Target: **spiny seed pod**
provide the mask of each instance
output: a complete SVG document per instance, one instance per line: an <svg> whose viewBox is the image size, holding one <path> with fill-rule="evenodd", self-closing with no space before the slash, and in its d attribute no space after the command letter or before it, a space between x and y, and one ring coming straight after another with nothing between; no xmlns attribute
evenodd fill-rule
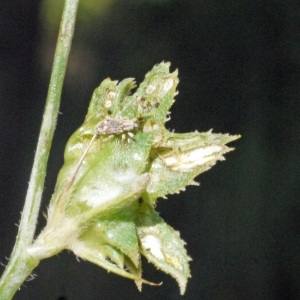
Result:
<svg viewBox="0 0 300 300"><path fill-rule="evenodd" d="M53 255L64 249L72 250L77 256L101 266L109 271L134 280L140 290L142 283L154 284L142 279L141 254L158 268L174 277L178 282L181 294L185 292L187 280L190 276L189 263L190 259L178 232L165 223L154 209L157 199L184 190L187 185L195 185L194 177L212 167L218 160L224 160L223 154L231 150L225 144L240 137L226 134L215 134L211 132L178 134L168 131L164 126L170 115L169 110L177 93L178 72L169 73L170 63L162 63L153 67L134 94L130 94L135 85L133 78L126 79L118 83L106 78L94 92L84 123L70 138L66 147L64 164L59 174L55 190L48 209L47 225L35 242L28 250L31 255L39 259Z"/></svg>

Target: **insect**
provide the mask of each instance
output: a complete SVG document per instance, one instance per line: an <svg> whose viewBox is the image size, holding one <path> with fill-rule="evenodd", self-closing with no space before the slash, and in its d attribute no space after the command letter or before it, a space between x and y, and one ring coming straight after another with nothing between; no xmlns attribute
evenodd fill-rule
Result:
<svg viewBox="0 0 300 300"><path fill-rule="evenodd" d="M124 141L127 132L128 136L132 138L134 135L129 131L131 131L138 127L137 118L131 119L124 118L120 116L115 118L112 118L107 116L104 120L101 121L96 125L95 130L95 134L98 136L103 135L107 135L109 139L115 136L115 135L122 134L122 138Z"/></svg>
<svg viewBox="0 0 300 300"><path fill-rule="evenodd" d="M108 137L103 140L103 142L112 138L116 135L122 134L122 140L125 140L127 132L128 137L133 139L134 135L131 131L139 127L137 118L130 119L119 116L114 118L106 116L105 119L101 120L95 127L95 132L93 136L79 160L74 173L70 181L68 186L71 186L74 181L80 167L90 148L94 140L101 135L107 135Z"/></svg>

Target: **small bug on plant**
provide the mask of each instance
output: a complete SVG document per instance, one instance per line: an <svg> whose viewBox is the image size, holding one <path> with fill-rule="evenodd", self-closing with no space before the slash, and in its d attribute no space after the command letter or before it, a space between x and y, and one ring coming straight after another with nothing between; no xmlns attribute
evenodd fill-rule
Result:
<svg viewBox="0 0 300 300"><path fill-rule="evenodd" d="M98 136L102 135L106 135L109 137L106 140L111 138L115 136L115 135L122 134L122 139L124 140L126 136L125 133L127 133L129 137L133 138L134 134L129 131L131 131L138 127L137 120L136 118L132 119L129 119L121 117L112 118L107 116L104 120L101 121L96 125L95 130L95 134Z"/></svg>
<svg viewBox="0 0 300 300"><path fill-rule="evenodd" d="M131 131L139 127L137 118L130 119L119 116L115 118L110 117L106 116L105 119L101 120L95 127L95 132L92 138L87 146L78 163L73 176L70 181L69 186L73 183L80 167L90 148L94 140L101 135L107 135L108 137L103 140L103 142L108 140L112 138L116 135L122 134L122 140L125 140L127 132L128 137L133 139L134 135Z"/></svg>

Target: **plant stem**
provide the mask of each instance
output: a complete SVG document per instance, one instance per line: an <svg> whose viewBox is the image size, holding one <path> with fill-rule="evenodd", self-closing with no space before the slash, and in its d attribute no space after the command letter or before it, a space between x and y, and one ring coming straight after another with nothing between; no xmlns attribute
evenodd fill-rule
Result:
<svg viewBox="0 0 300 300"><path fill-rule="evenodd" d="M45 179L47 164L58 114L59 107L63 82L65 75L67 63L74 31L77 9L79 0L66 0L62 17L56 49L44 114L37 146L29 184L20 223L16 242L9 262L0 280L0 299L11 300L15 293L37 265L39 261L27 253L27 247L31 245L34 237Z"/></svg>

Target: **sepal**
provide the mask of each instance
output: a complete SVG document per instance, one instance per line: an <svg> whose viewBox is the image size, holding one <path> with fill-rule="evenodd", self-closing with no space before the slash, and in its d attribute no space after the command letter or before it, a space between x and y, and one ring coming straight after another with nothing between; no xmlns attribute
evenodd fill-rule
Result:
<svg viewBox="0 0 300 300"><path fill-rule="evenodd" d="M189 257L185 248L185 242L180 237L180 233L164 222L164 221L154 210L151 206L144 202L138 215L137 230L140 242L140 252L146 257L148 261L152 263L159 269L175 278L179 285L181 296L185 293L187 281L191 276L189 266L190 257Z"/></svg>

